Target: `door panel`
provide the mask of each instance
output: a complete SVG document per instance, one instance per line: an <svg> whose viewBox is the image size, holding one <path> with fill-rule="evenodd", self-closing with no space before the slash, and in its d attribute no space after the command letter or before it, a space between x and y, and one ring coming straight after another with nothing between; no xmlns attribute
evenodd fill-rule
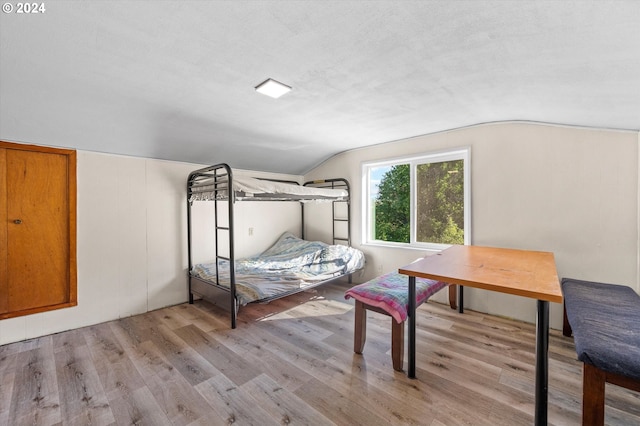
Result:
<svg viewBox="0 0 640 426"><path fill-rule="evenodd" d="M6 150L7 223L8 308L10 312L65 303L69 301L69 198L68 194L67 157L59 154L17 150Z"/></svg>
<svg viewBox="0 0 640 426"><path fill-rule="evenodd" d="M7 231L8 222L6 212L7 214L6 193L7 188L6 181L6 149L0 149L0 314L8 312L8 301L9 299L7 275L7 252L8 248Z"/></svg>

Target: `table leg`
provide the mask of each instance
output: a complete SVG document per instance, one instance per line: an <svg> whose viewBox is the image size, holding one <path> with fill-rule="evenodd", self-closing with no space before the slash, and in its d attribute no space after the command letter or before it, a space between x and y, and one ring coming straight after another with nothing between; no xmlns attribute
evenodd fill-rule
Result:
<svg viewBox="0 0 640 426"><path fill-rule="evenodd" d="M538 300L537 305L536 338L536 357L535 408L535 426L547 425L548 401L548 358L549 336L549 302Z"/></svg>
<svg viewBox="0 0 640 426"><path fill-rule="evenodd" d="M408 306L409 326L408 349L408 378L415 378L415 364L416 346L415 342L416 326L416 277L412 276L409 276L408 281L408 291L409 301Z"/></svg>

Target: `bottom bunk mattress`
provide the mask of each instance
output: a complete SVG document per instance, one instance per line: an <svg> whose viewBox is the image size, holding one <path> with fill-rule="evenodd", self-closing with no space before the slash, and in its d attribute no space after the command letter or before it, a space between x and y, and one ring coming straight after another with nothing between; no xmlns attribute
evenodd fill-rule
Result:
<svg viewBox="0 0 640 426"><path fill-rule="evenodd" d="M289 233L284 233L274 245L259 255L235 260L236 298L241 305L262 300L275 298L284 293L291 293L333 278L352 273L364 267L365 258L361 251L344 245L331 245L318 241L305 241ZM222 287L229 288L229 261L218 260L218 271L220 275L216 281L216 262L194 265L191 275L216 285L217 280Z"/></svg>

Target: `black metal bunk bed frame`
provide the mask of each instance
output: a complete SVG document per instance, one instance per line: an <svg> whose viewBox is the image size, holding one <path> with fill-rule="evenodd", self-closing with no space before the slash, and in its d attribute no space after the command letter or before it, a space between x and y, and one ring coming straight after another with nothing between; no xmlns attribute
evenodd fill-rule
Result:
<svg viewBox="0 0 640 426"><path fill-rule="evenodd" d="M194 304L194 292L209 301L229 311L231 315L231 328L235 330L239 306L236 297L236 285L234 245L234 206L237 200L233 185L233 172L229 165L222 163L197 170L189 174L187 182L187 211L188 267L189 303ZM192 236L192 196L197 193L209 191L214 195L209 201L214 203L215 254L214 259L216 266L216 280L215 284L192 275L193 263ZM341 243L351 247L351 238L350 219L351 215L350 198L350 187L348 181L342 178L332 178L305 182L303 186L318 188L341 189L346 190L347 197L332 201L332 234L333 244ZM295 196L265 196L251 198L251 201L296 201L301 202L301 217L302 221L301 237L305 238L304 205L303 201L313 200L313 197ZM220 285L218 265L219 260L225 260L229 262L229 288ZM308 285L303 288L285 292L275 296L257 301L264 303L324 284L344 276ZM227 256L220 255L219 241L221 232L226 232L229 244ZM219 216L219 202L227 201L227 224L221 224ZM346 203L346 218L336 215L336 203ZM346 236L339 236L336 225L341 222L346 222ZM299 185L299 182L265 178L259 178L269 181ZM351 273L348 278L351 283Z"/></svg>

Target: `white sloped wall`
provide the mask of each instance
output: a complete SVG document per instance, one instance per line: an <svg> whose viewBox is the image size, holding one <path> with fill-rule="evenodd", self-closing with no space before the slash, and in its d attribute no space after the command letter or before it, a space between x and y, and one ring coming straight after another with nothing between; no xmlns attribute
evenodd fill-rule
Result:
<svg viewBox="0 0 640 426"><path fill-rule="evenodd" d="M511 122L483 125L391 142L341 153L322 164L305 176L307 180L333 176L346 176L352 184L353 243L367 254L367 267L362 280L396 269L427 253L420 250L389 248L362 244L361 162L465 146L471 146L472 244L549 251L554 252L559 276L623 284L640 291L638 277L638 133L529 123ZM465 305L470 309L535 322L535 302L523 298L467 288L465 294ZM551 322L554 329L561 326L561 305L551 304ZM435 300L444 301L445 294L437 294Z"/></svg>

